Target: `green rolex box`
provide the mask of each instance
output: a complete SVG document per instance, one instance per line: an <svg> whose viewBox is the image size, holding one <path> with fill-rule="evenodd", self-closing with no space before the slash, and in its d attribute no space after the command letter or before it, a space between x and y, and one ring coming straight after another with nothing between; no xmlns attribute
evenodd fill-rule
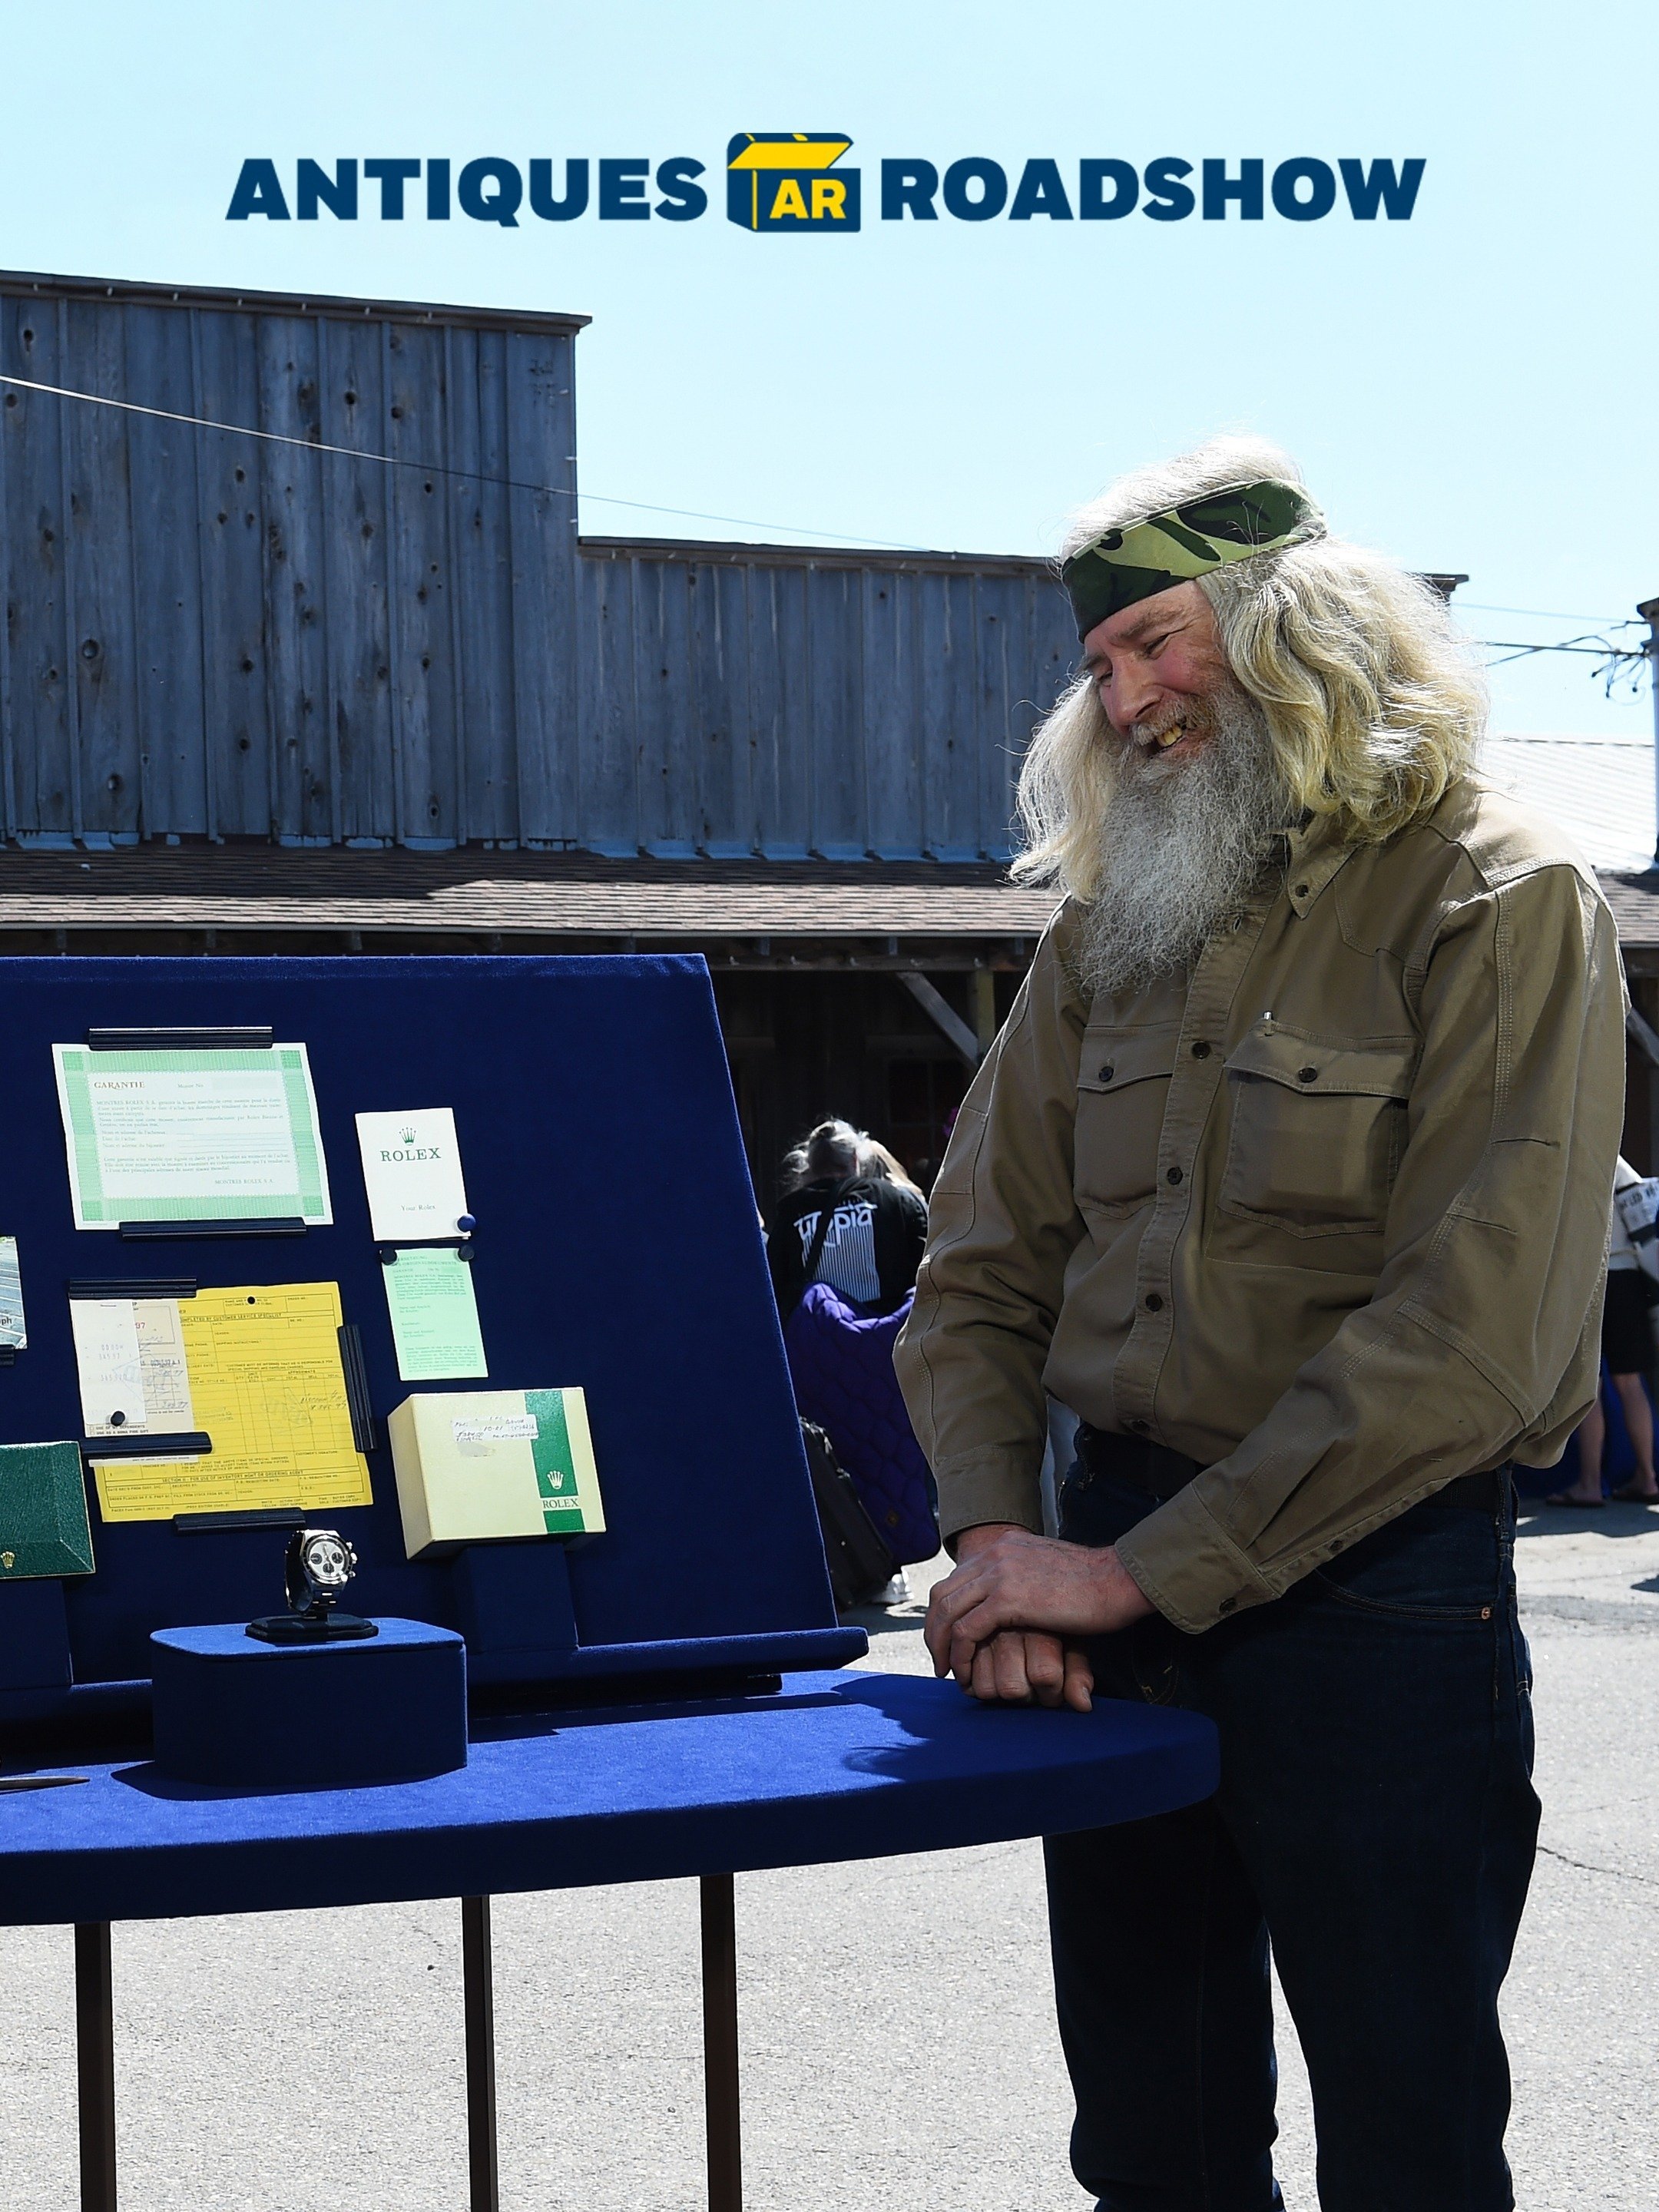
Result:
<svg viewBox="0 0 1659 2212"><path fill-rule="evenodd" d="M0 1445L0 1581L85 1575L95 1571L81 1453L76 1441Z"/></svg>

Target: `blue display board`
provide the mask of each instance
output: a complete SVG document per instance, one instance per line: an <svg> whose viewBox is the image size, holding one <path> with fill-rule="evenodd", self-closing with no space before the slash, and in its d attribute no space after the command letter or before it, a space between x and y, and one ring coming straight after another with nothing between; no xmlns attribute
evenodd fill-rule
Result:
<svg viewBox="0 0 1659 2212"><path fill-rule="evenodd" d="M474 1685L534 1685L839 1665L864 1649L863 1632L837 1626L710 985L699 957L17 960L0 961L0 1082L9 1152L0 1230L17 1238L29 1343L0 1376L0 1443L82 1434L66 1286L71 1278L193 1277L203 1287L311 1280L338 1283L346 1320L360 1329L380 1442L370 1455L374 1505L316 1515L348 1534L360 1554L353 1607L461 1630ZM295 1237L129 1243L110 1231L76 1231L50 1050L100 1027L248 1025L308 1045L335 1220ZM94 1576L0 1586L0 1722L64 1718L141 1698L152 1630L237 1620L280 1607L283 1533L264 1527L184 1533L169 1522L102 1524L93 1497ZM412 1389L547 1388L574 1383L585 1389L609 1528L594 1539L475 1547L449 1562L406 1562L384 1419ZM441 1106L453 1109L476 1231L474 1279L489 1370L487 1385L400 1381L358 1154L354 1115Z"/></svg>

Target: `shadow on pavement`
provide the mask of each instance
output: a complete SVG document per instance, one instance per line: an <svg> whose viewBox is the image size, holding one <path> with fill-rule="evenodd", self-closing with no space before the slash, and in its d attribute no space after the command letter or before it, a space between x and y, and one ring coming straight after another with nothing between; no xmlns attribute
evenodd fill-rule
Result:
<svg viewBox="0 0 1659 2212"><path fill-rule="evenodd" d="M1601 1507L1553 1507L1540 1498L1520 1500L1516 1534L1519 1538L1543 1535L1560 1535L1577 1530L1591 1529L1603 1537L1623 1538L1659 1533L1659 1507L1607 1499Z"/></svg>

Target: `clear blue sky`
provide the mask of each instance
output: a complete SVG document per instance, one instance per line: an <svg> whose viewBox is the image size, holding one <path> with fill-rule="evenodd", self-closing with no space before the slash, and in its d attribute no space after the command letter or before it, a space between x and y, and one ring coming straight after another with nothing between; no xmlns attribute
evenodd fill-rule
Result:
<svg viewBox="0 0 1659 2212"><path fill-rule="evenodd" d="M1485 639L1555 639L1623 618L1659 587L1653 230L1659 207L1659 117L1650 9L1618 0L1547 7L1521 0L1405 0L1364 10L1287 0L1189 0L1180 9L919 0L570 5L567 0L186 5L9 2L3 27L9 97L0 152L1 261L15 269L581 310L595 319L577 348L584 528L667 535L844 537L975 550L1050 551L1066 510L1117 471L1225 426L1259 428L1298 454L1335 527L1425 568L1467 571L1465 623ZM1182 157L1425 156L1426 177L1409 223L1200 222L884 223L874 218L880 157L991 155L1016 174L1026 157ZM270 155L291 188L296 158L649 156L705 161L711 210L696 222L428 222L363 220L227 223L224 214L244 156ZM856 237L752 237L724 219L722 162L733 132L835 128L864 177L865 227ZM1604 701L1585 661L1556 657L1494 672L1498 727L1646 734L1647 690ZM707 524L601 503L599 494L742 519Z"/></svg>

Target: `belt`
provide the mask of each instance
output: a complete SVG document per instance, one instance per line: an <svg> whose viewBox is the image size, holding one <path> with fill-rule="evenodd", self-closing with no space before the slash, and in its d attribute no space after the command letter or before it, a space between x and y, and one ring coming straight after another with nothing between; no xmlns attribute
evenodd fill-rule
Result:
<svg viewBox="0 0 1659 2212"><path fill-rule="evenodd" d="M1200 1472L1200 1463L1156 1442L1100 1430L1081 1422L1077 1431L1075 1448L1085 1482L1097 1476L1110 1476L1126 1481L1161 1502L1173 1496ZM1497 1468L1456 1478L1419 1503L1426 1507L1465 1507L1496 1513L1504 1501L1512 1470L1507 1462Z"/></svg>

